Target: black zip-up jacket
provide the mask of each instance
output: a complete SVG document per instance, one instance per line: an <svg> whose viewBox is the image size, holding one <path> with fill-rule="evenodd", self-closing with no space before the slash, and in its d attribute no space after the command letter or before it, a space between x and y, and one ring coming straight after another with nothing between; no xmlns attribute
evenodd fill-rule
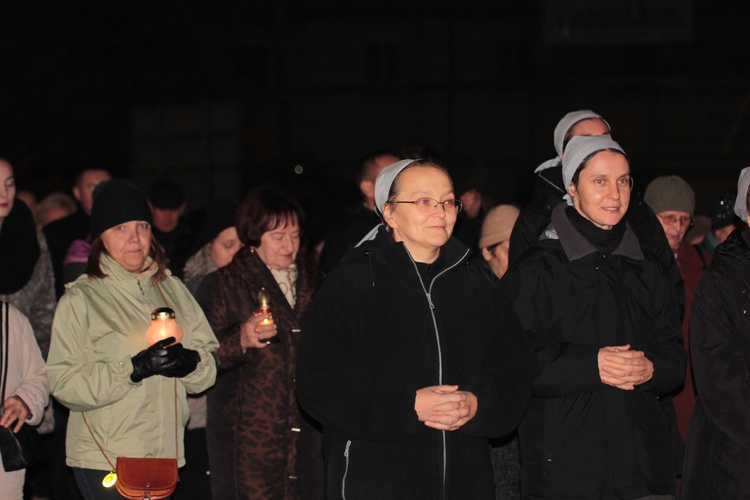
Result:
<svg viewBox="0 0 750 500"><path fill-rule="evenodd" d="M575 229L565 214L566 203L553 209L551 238L540 242L509 269L500 284L503 301L512 305L519 321L508 321L509 325L521 325L524 335L535 347L542 371L532 386L532 403L519 431L522 459L522 489L524 498L593 499L633 499L655 494L673 494L676 478L669 419L658 398L681 384L685 376L686 353L682 344L681 324L674 292L665 267L651 252L642 249L629 225L618 247L609 255L603 255ZM600 382L597 357L600 347L627 345L644 352L654 365L653 378L632 391L618 389Z"/></svg>
<svg viewBox="0 0 750 500"><path fill-rule="evenodd" d="M736 229L714 252L712 265L703 275L694 297L690 327L692 363L698 397L693 411L687 436L682 496L685 500L720 499L750 499L750 485L746 479L750 466L750 313L750 229Z"/></svg>
<svg viewBox="0 0 750 500"><path fill-rule="evenodd" d="M402 243L397 243L382 227L375 240L357 247L328 278L314 300L300 347L297 376L298 398L303 408L324 425L324 451L328 499L495 499L487 438L511 433L526 411L531 381L536 374L537 361L516 330L512 336L502 323L495 286L483 275L477 263L469 259L470 250L452 237L441 249L443 266L428 282L423 282L414 261ZM458 431L444 432L426 427L417 417L414 406L417 389L440 384L454 384L477 395L478 414Z"/></svg>

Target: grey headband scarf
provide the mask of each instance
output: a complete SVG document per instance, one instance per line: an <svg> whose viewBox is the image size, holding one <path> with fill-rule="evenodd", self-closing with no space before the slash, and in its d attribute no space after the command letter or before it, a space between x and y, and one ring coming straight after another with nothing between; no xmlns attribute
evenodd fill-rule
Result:
<svg viewBox="0 0 750 500"><path fill-rule="evenodd" d="M621 146L607 135L601 136L576 136L571 139L567 146L565 155L562 162L562 170L563 184L566 190L569 186L576 171L580 166L584 159L591 154L602 150L613 149L625 154ZM566 192L564 197L568 204L572 206L572 200Z"/></svg>
<svg viewBox="0 0 750 500"><path fill-rule="evenodd" d="M392 185L399 173L405 168L417 160L413 159L405 159L399 161L384 168L378 176L375 183L375 192L374 196L376 211L381 217L383 215L385 203L387 202L389 193ZM363 237L356 246L360 246L363 242L374 239L381 224L376 226Z"/></svg>
<svg viewBox="0 0 750 500"><path fill-rule="evenodd" d="M738 190L734 208L735 213L743 222L748 222L748 215L747 198L748 188L750 188L750 167L746 167L741 172L738 179Z"/></svg>
<svg viewBox="0 0 750 500"><path fill-rule="evenodd" d="M576 124L581 121L589 119L600 119L611 129L609 123L602 117L596 113L590 110L581 110L568 113L559 121L554 131L554 146L558 154L555 158L548 160L539 165L534 171L534 174L546 169L560 165L560 161L563 151L563 145L565 136L569 130Z"/></svg>

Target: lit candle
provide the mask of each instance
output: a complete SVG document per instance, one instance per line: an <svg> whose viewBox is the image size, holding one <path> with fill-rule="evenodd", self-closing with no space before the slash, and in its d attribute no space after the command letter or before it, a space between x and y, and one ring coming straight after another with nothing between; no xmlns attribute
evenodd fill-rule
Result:
<svg viewBox="0 0 750 500"><path fill-rule="evenodd" d="M154 310L151 314L151 324L148 329L146 335L147 342L152 345L166 338L174 337L176 343L180 342L183 336L183 331L179 324L175 321L175 313L171 308L162 307Z"/></svg>
<svg viewBox="0 0 750 500"><path fill-rule="evenodd" d="M256 312L256 314L267 314L268 318L261 320L259 324L262 325L270 325L274 324L274 322L270 308L271 299L268 293L264 287L262 287L258 294L258 300L260 304L259 308Z"/></svg>

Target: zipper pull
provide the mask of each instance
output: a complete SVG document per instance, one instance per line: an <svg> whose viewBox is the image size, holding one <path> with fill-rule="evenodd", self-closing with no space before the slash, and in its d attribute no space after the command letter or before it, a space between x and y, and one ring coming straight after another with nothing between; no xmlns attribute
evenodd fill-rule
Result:
<svg viewBox="0 0 750 500"><path fill-rule="evenodd" d="M431 294L429 293L427 293L427 297L429 305L431 309L434 309L435 307L431 299Z"/></svg>

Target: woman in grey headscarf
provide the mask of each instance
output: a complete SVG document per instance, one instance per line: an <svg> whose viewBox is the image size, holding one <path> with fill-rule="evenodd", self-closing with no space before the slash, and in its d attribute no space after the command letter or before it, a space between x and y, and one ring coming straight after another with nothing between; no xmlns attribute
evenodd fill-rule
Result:
<svg viewBox="0 0 750 500"><path fill-rule="evenodd" d="M669 429L658 398L680 385L684 377L686 355L682 346L679 316L674 291L667 278L666 269L650 252L643 251L625 216L629 206L632 183L629 162L621 147L607 136L571 138L563 158L562 174L567 198L553 209L550 226L544 232L543 239L508 270L500 284L503 301L512 307L514 314L505 323L533 344L543 371L532 385L532 404L519 430L522 459L522 496L526 498L596 498L605 499L668 498L674 494L676 480Z"/></svg>
<svg viewBox="0 0 750 500"><path fill-rule="evenodd" d="M328 499L495 499L487 438L504 435L513 430L525 411L529 385L536 365L532 353L520 342L520 335L507 335L493 284L470 256L471 250L450 236L462 203L456 199L451 179L444 169L428 161L403 160L385 168L376 181L375 202L383 221L372 240L360 244L328 278L314 300L300 347L297 375L298 398L303 408L323 424Z"/></svg>
<svg viewBox="0 0 750 500"><path fill-rule="evenodd" d="M730 499L750 498L750 486L747 480L748 465L750 461L750 393L747 382L750 377L750 326L747 315L750 304L750 230L744 227L735 231L714 251L712 267L705 271L694 296L690 327L692 364L698 396L693 411L687 436L682 495L684 500L713 498ZM750 180L750 167L746 167L739 176L735 212L742 221L747 223Z"/></svg>

